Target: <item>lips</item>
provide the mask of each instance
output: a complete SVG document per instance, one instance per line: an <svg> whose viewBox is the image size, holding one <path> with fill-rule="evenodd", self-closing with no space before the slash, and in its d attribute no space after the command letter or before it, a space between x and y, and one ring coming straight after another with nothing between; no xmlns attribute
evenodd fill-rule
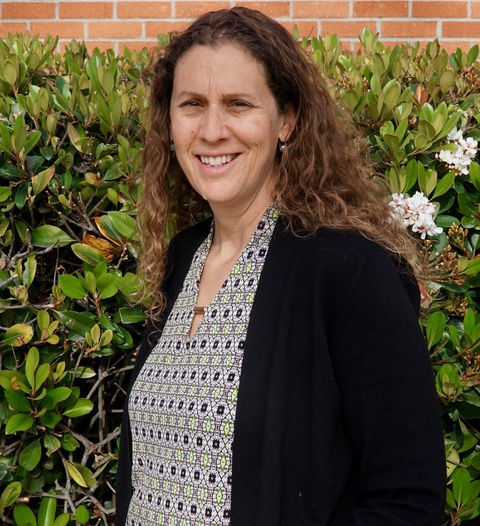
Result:
<svg viewBox="0 0 480 526"><path fill-rule="evenodd" d="M218 166L226 164L230 162L237 157L237 154L227 154L229 155L215 156L205 156L201 155L199 156L201 163L210 166Z"/></svg>

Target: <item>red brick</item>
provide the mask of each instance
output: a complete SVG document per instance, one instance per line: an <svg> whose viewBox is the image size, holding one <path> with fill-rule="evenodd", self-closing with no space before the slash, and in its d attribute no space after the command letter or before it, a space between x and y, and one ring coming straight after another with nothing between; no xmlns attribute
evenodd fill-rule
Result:
<svg viewBox="0 0 480 526"><path fill-rule="evenodd" d="M85 45L90 54L97 46L101 51L106 51L110 49L115 49L115 41L84 41ZM64 52L67 47L72 41L68 39L66 40L61 40L60 43L61 52Z"/></svg>
<svg viewBox="0 0 480 526"><path fill-rule="evenodd" d="M243 1L235 2L235 6L242 6L261 11L265 15L275 18L279 18L288 17L290 14L290 3L286 1L277 1L274 0L270 1ZM177 8L180 3L177 2Z"/></svg>
<svg viewBox="0 0 480 526"><path fill-rule="evenodd" d="M458 41L440 41L440 43L441 47L445 49L449 54L455 52L457 48L461 48L463 51L467 52L472 48L471 43L465 40L462 40Z"/></svg>
<svg viewBox="0 0 480 526"><path fill-rule="evenodd" d="M190 1L177 1L175 10L177 18L195 18L207 12L230 7L230 3L227 1L198 2Z"/></svg>
<svg viewBox="0 0 480 526"><path fill-rule="evenodd" d="M141 50L146 47L150 52L151 56L155 56L154 51L157 47L157 42L153 39L147 41L123 41L119 43L119 50L122 55L126 47L127 48L132 51L135 50Z"/></svg>
<svg viewBox="0 0 480 526"><path fill-rule="evenodd" d="M467 7L467 2L463 1L414 1L412 12L413 17L432 18L460 18L467 17L468 12Z"/></svg>
<svg viewBox="0 0 480 526"><path fill-rule="evenodd" d="M293 1L293 16L296 18L315 18L319 19L328 18L335 18L348 17L349 11L349 1L343 1L333 2L329 1Z"/></svg>
<svg viewBox="0 0 480 526"><path fill-rule="evenodd" d="M61 19L66 18L77 19L92 19L111 18L113 15L113 3L109 2L60 2L59 9L59 15Z"/></svg>
<svg viewBox="0 0 480 526"><path fill-rule="evenodd" d="M167 21L163 22L145 22L146 32L146 36L156 38L157 35L162 34L166 34L181 31L186 29L191 22L179 21Z"/></svg>
<svg viewBox="0 0 480 526"><path fill-rule="evenodd" d="M407 21L403 20L401 21L382 21L381 26L381 36L384 37L407 38L421 39L430 38L435 38L437 35L437 22L429 21Z"/></svg>
<svg viewBox="0 0 480 526"><path fill-rule="evenodd" d="M442 23L442 37L451 37L470 38L478 40L480 33L480 22L448 22L446 21Z"/></svg>
<svg viewBox="0 0 480 526"><path fill-rule="evenodd" d="M166 18L172 16L172 6L171 2L120 2L117 6L117 18L139 18L143 19L150 18Z"/></svg>
<svg viewBox="0 0 480 526"><path fill-rule="evenodd" d="M122 38L137 38L142 36L142 22L122 22L103 21L101 22L88 22L88 38L105 38L109 39Z"/></svg>
<svg viewBox="0 0 480 526"><path fill-rule="evenodd" d="M55 17L55 4L42 2L23 2L19 3L15 2L6 2L1 5L1 17L4 19L25 19L27 20L32 19L51 18Z"/></svg>
<svg viewBox="0 0 480 526"><path fill-rule="evenodd" d="M471 6L471 17L474 18L480 18L480 2L474 2Z"/></svg>
<svg viewBox="0 0 480 526"><path fill-rule="evenodd" d="M309 36L319 36L319 30L318 23L310 21L280 21L281 25L285 27L288 31L292 32L295 25L298 29L298 33L300 37Z"/></svg>
<svg viewBox="0 0 480 526"><path fill-rule="evenodd" d="M54 21L52 22L32 22L30 30L31 34L38 34L42 36L49 34L63 38L67 38L71 39L76 38L84 39L84 24L81 22L58 22Z"/></svg>
<svg viewBox="0 0 480 526"><path fill-rule="evenodd" d="M23 33L27 30L27 26L26 22L4 22L0 21L0 38L4 38L10 33L14 34L17 33Z"/></svg>
<svg viewBox="0 0 480 526"><path fill-rule="evenodd" d="M326 21L322 22L321 31L322 35L329 34L336 34L340 37L357 37L362 34L364 28L369 27L374 33L378 32L377 24L373 21L370 20L366 21L341 21L343 22Z"/></svg>
<svg viewBox="0 0 480 526"><path fill-rule="evenodd" d="M113 41L86 41L85 44L89 53L92 53L95 48L98 48L101 52L105 52L111 49L115 49L115 42Z"/></svg>
<svg viewBox="0 0 480 526"><path fill-rule="evenodd" d="M384 18L385 17L408 17L408 2L406 1L385 0L381 1L364 1L358 0L354 2L354 17Z"/></svg>

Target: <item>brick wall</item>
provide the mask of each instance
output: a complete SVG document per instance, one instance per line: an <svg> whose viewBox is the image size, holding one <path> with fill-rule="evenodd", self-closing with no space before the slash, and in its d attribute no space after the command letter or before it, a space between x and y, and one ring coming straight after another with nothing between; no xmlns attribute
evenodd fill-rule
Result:
<svg viewBox="0 0 480 526"><path fill-rule="evenodd" d="M31 34L57 34L63 43L73 38L86 41L90 47L113 48L119 53L126 44L130 48L154 44L156 35L185 27L189 21L205 11L237 5L243 5L258 9L277 19L289 29L297 25L301 35L337 33L347 47L355 47L358 34L367 26L379 33L383 42L397 43L405 41L420 41L424 43L436 38L449 50L453 50L458 46L467 49L480 41L480 0L279 0L247 1L211 0L201 1L179 0L0 0L0 37L4 37L10 32L22 32L29 30Z"/></svg>

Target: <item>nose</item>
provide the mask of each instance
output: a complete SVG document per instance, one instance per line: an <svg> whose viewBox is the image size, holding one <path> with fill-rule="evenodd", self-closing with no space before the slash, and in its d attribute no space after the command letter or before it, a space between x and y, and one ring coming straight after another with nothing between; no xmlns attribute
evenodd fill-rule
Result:
<svg viewBox="0 0 480 526"><path fill-rule="evenodd" d="M228 127L226 121L226 116L220 107L216 105L211 105L206 108L203 114L199 134L200 138L208 142L216 142L227 138L229 134Z"/></svg>

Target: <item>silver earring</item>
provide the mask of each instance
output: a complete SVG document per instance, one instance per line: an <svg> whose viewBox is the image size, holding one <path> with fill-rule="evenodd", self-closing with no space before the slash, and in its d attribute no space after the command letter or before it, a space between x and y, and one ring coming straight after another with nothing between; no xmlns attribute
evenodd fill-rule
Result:
<svg viewBox="0 0 480 526"><path fill-rule="evenodd" d="M286 150L286 146L285 142L281 142L279 145L279 149L280 153L282 153Z"/></svg>
<svg viewBox="0 0 480 526"><path fill-rule="evenodd" d="M175 152L175 146L173 142L170 142L170 146L169 147L171 152Z"/></svg>

